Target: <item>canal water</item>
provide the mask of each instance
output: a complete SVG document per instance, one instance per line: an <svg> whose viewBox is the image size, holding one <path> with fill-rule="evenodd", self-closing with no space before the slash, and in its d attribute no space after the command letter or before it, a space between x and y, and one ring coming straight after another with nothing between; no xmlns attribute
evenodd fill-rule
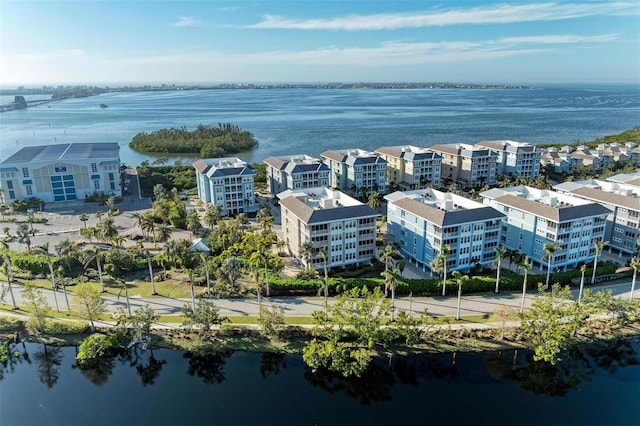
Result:
<svg viewBox="0 0 640 426"><path fill-rule="evenodd" d="M378 425L640 425L640 342L636 340L592 344L573 349L556 366L532 361L530 352L512 350L493 353L469 353L379 357L363 378L347 380L335 374L307 369L300 356L241 352L199 353L167 350L141 351L102 360L92 365L80 366L75 362L75 347L58 348L39 344L18 344L11 347L14 354L5 365L0 364L0 425Z"/></svg>

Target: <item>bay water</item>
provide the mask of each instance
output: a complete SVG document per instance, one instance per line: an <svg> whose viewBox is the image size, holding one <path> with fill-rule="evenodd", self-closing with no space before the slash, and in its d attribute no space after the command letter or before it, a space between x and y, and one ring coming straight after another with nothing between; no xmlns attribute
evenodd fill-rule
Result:
<svg viewBox="0 0 640 426"><path fill-rule="evenodd" d="M535 86L530 89L240 89L115 92L92 97L62 100L26 109L0 113L0 159L6 158L24 146L77 142L117 142L121 147L121 160L128 165L136 165L145 160L153 161L160 156L136 153L127 146L134 135L170 127L193 129L199 124L212 125L229 122L253 133L259 142L258 148L238 156L250 162L260 162L270 155L306 154L317 156L324 150L354 148L373 150L381 146L408 144L427 147L433 144L508 139L533 143L573 143L578 140L587 141L640 126L640 88L635 86ZM191 161L198 156L171 156Z"/></svg>

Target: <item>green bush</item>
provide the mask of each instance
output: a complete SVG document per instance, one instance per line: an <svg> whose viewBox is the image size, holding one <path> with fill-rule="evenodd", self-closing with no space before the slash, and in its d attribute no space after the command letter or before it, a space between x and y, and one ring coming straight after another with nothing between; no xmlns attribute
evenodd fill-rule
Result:
<svg viewBox="0 0 640 426"><path fill-rule="evenodd" d="M10 254L14 267L15 267L23 271L29 272L35 275L44 275L49 274L50 271L47 258L45 255L36 254L18 253L13 252ZM54 270L56 267L55 260L51 259L54 261Z"/></svg>

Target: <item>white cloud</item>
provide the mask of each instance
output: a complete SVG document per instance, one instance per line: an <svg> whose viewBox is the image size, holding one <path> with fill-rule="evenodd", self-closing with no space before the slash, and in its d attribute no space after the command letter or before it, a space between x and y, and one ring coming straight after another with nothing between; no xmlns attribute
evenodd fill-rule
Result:
<svg viewBox="0 0 640 426"><path fill-rule="evenodd" d="M534 36L512 37L502 38L496 41L500 43L519 44L563 44L586 43L602 43L611 42L619 39L619 34L607 34L592 36L584 36L569 34L565 34L563 35L546 35Z"/></svg>
<svg viewBox="0 0 640 426"><path fill-rule="evenodd" d="M485 63L493 66L492 61L510 57L538 55L553 51L561 51L569 45L574 46L588 45L595 42L601 43L616 40L617 34L587 35L563 34L559 35L537 35L484 40L429 42L390 41L373 46L325 46L321 48L295 51L278 50L244 53L233 53L221 51L203 51L177 52L160 55L138 55L134 57L111 57L99 52L85 52L73 49L15 55L0 55L0 83L42 82L43 77L42 70L47 70L46 78L57 81L139 81L142 75L150 81L214 81L219 73L226 73L228 80L239 80L234 75L253 75L254 82L263 80L261 72L267 69L291 72L302 67L311 67L319 73L330 71L338 75L340 70L348 68L365 74L386 67L400 69L404 66L439 64L450 64L456 69L458 64Z"/></svg>
<svg viewBox="0 0 640 426"><path fill-rule="evenodd" d="M182 16L183 17L179 17L179 18L176 22L172 23L172 26L177 27L196 27L200 25L200 22L195 18L194 17Z"/></svg>
<svg viewBox="0 0 640 426"><path fill-rule="evenodd" d="M564 3L546 2L538 3L507 5L500 4L464 9L454 9L446 10L434 9L428 12L398 13L366 15L352 15L327 19L306 19L300 20L267 14L261 22L247 26L247 28L270 29L329 30L361 31L376 30L392 30L404 28L413 28L470 24L493 24L523 22L563 20L598 15L623 15L638 14L640 9L635 2Z"/></svg>

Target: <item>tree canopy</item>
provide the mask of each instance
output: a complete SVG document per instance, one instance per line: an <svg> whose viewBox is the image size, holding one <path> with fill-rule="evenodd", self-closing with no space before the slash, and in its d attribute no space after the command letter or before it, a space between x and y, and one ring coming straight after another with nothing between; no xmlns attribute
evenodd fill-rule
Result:
<svg viewBox="0 0 640 426"><path fill-rule="evenodd" d="M141 132L135 135L129 145L133 150L141 152L168 153L197 153L203 158L219 157L253 149L258 143L253 134L229 123L218 123L217 127L199 124L195 130L189 131L186 127L163 129L149 133Z"/></svg>

